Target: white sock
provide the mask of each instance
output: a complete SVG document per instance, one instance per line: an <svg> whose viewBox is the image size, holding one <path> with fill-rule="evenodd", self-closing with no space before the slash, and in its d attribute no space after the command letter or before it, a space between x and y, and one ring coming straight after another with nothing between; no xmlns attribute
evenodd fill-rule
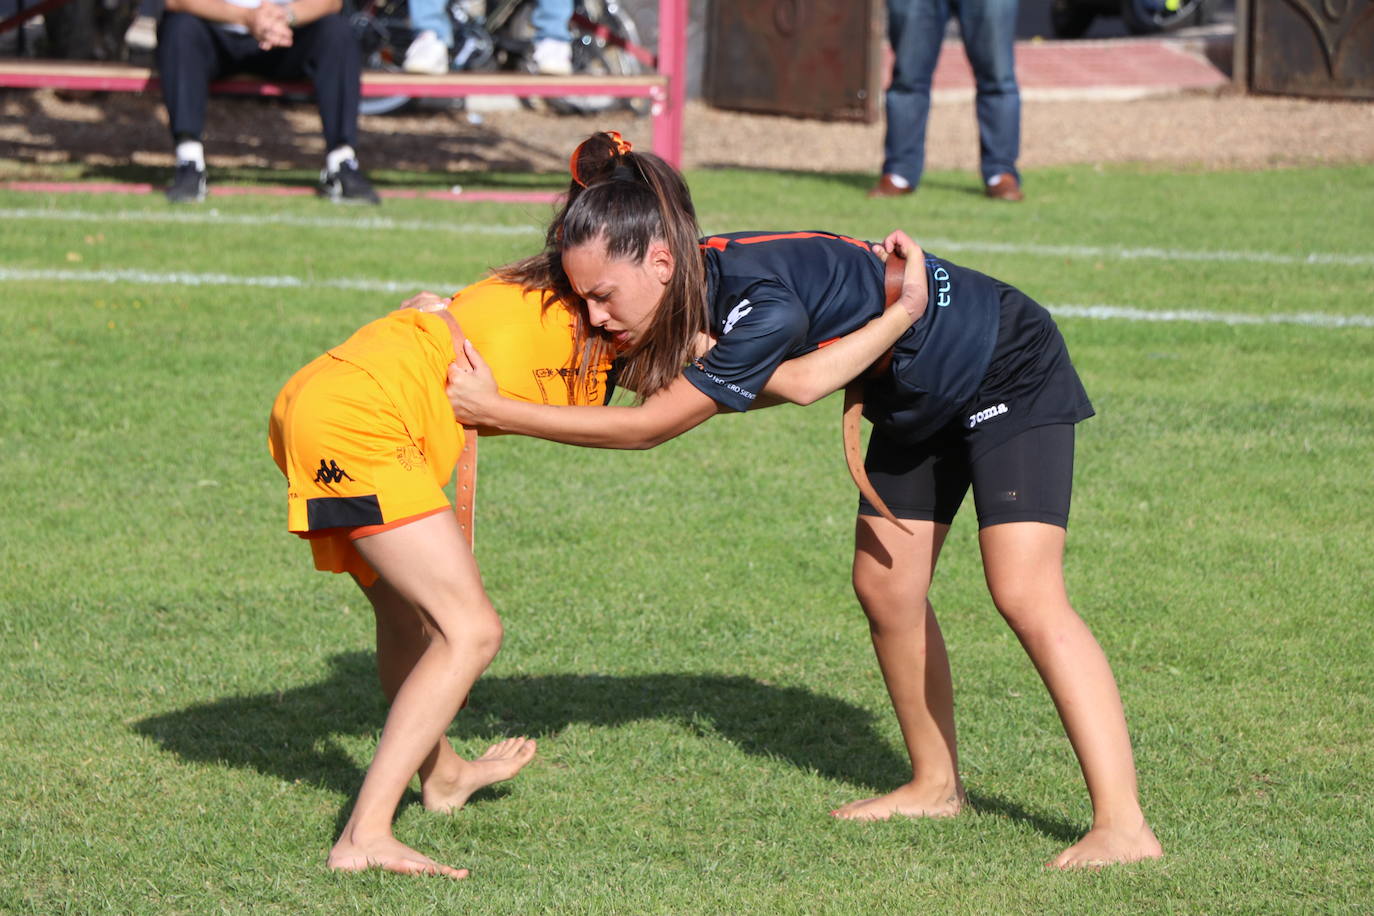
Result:
<svg viewBox="0 0 1374 916"><path fill-rule="evenodd" d="M187 140L176 143L175 152L175 157L178 164L185 162L194 163L199 171L204 171L205 167L203 145L200 141Z"/></svg>
<svg viewBox="0 0 1374 916"><path fill-rule="evenodd" d="M905 189L911 186L910 181L902 176L891 173L887 176L894 187Z"/></svg>
<svg viewBox="0 0 1374 916"><path fill-rule="evenodd" d="M348 145L343 145L327 153L326 160L326 174L333 174L337 172L344 163L356 159L356 154L353 148Z"/></svg>

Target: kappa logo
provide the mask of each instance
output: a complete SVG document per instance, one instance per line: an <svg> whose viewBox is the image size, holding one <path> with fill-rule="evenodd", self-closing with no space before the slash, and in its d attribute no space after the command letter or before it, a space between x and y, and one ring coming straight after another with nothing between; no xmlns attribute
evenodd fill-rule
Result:
<svg viewBox="0 0 1374 916"><path fill-rule="evenodd" d="M747 315L753 310L749 299L742 299L730 312L725 321L722 332L722 336L729 333L738 321Z"/></svg>
<svg viewBox="0 0 1374 916"><path fill-rule="evenodd" d="M319 468L314 479L318 483L338 483L345 479L353 480L333 459L326 464L325 460L321 459Z"/></svg>
<svg viewBox="0 0 1374 916"><path fill-rule="evenodd" d="M1008 413L1009 409L1005 403L998 404L976 412L968 417L968 427L971 429L983 422L992 418Z"/></svg>

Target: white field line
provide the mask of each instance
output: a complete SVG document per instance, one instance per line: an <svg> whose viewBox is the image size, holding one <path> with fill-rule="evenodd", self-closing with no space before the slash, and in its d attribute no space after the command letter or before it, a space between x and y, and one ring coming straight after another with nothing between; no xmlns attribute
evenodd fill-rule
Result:
<svg viewBox="0 0 1374 916"><path fill-rule="evenodd" d="M457 285L452 282L418 281L387 281L365 278L324 278L285 276L240 276L227 274L178 272L162 273L133 269L111 270L29 269L0 267L0 282L20 281L98 283L131 283L147 285L206 286L241 286L267 288L302 289L321 288L394 293L409 293L425 289L442 291ZM1054 315L1095 319L1245 325L1289 324L1323 328L1374 327L1374 315L1340 315L1320 313L1285 313L1253 314L1184 309L1149 310L1131 306L1052 304L1046 306Z"/></svg>
<svg viewBox="0 0 1374 916"><path fill-rule="evenodd" d="M934 252L961 251L984 253L1123 260L1151 259L1169 261L1188 261L1222 263L1249 263L1288 266L1374 266L1374 254L1343 254L1314 252L1303 255L1293 255L1253 251L1216 251L1143 247L1054 245L988 242L964 242L946 239L927 239L919 241L922 247Z"/></svg>
<svg viewBox="0 0 1374 916"><path fill-rule="evenodd" d="M1055 316L1093 319L1193 323L1218 323L1230 325L1265 325L1284 324L1323 328L1374 327L1374 315L1339 315L1320 313L1272 313L1263 315L1190 310L1167 309L1155 311L1128 306L1059 304L1045 306Z"/></svg>
<svg viewBox="0 0 1374 916"><path fill-rule="evenodd" d="M214 209L174 212L126 210L107 213L47 208L23 208L19 209L0 209L0 220L22 220L90 223L140 223L190 225L266 225L321 229L345 229L363 231L393 230L447 233L469 235L541 235L544 229L533 225L497 225L482 223L456 223L420 220L400 220L377 216L352 218L309 217L291 214L226 214Z"/></svg>
<svg viewBox="0 0 1374 916"><path fill-rule="evenodd" d="M397 220L384 217L337 218L309 217L290 214L228 214L212 209L175 212L125 210L105 213L73 209L39 208L0 209L0 219L96 223L131 222L191 225L275 225L295 227L436 232L470 235L542 235L545 228L533 224L498 225L421 220ZM1347 254L1315 252L1304 254L1286 254L1258 251L1216 251L1144 247L1057 245L973 241L932 238L921 240L923 246L935 252L959 252L1127 260L1152 259L1156 260L1262 264L1292 266L1374 266L1374 254Z"/></svg>
<svg viewBox="0 0 1374 916"><path fill-rule="evenodd" d="M177 272L163 273L134 269L106 270L30 269L0 267L0 281L24 281L98 283L132 283L145 285L204 286L236 286L299 289L323 288L394 293L417 292L421 290L442 291L454 289L462 285L453 281L434 282L410 281L385 281L367 278L327 278L284 276L242 276L225 274Z"/></svg>

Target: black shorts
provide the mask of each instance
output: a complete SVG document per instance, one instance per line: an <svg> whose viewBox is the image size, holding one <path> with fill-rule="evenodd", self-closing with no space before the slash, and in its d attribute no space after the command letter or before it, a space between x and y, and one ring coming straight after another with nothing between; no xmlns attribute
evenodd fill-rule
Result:
<svg viewBox="0 0 1374 916"><path fill-rule="evenodd" d="M899 429L874 428L865 463L874 487L897 517L949 524L972 483L980 527L1012 521L1039 521L1067 528L1072 472L1074 424L1093 415L1093 408L1070 359L1063 337L1048 312L1018 289L996 281L1000 299L998 334L993 354L976 395L953 417L928 438L915 442L904 440ZM878 515L871 505L861 499L860 514Z"/></svg>
<svg viewBox="0 0 1374 916"><path fill-rule="evenodd" d="M1067 528L1072 484L1074 424L1064 423L1029 428L971 457L972 444L959 424L953 424L919 446L906 446L876 431L871 439L865 464L874 487L896 517L950 525L971 483L980 528L1011 522L1035 521ZM861 496L858 514L872 516L880 514Z"/></svg>

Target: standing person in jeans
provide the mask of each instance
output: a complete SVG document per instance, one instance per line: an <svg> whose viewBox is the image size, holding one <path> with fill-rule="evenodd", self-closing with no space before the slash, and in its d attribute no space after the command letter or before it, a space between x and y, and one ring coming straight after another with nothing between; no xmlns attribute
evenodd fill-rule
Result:
<svg viewBox="0 0 1374 916"><path fill-rule="evenodd" d="M980 141L980 169L987 197L1016 202L1023 198L1016 162L1019 156L1020 126L1020 100L1014 65L1014 42L1018 0L887 0L889 39L895 56L892 77L886 96L886 121L883 173L877 185L869 193L869 197L894 197L912 193L919 183L924 166L925 135L931 100L932 79L950 15L957 15L965 51L975 76L977 117Z"/></svg>
<svg viewBox="0 0 1374 916"><path fill-rule="evenodd" d="M247 72L276 80L309 79L313 82L324 133L326 155L318 193L336 202L379 204L378 196L358 167L355 150L361 86L361 51L347 18L340 14L341 0L166 0L165 12L158 26L157 63L176 150L176 169L166 197L173 203L201 201L207 192L202 139L210 82L224 75Z"/></svg>

